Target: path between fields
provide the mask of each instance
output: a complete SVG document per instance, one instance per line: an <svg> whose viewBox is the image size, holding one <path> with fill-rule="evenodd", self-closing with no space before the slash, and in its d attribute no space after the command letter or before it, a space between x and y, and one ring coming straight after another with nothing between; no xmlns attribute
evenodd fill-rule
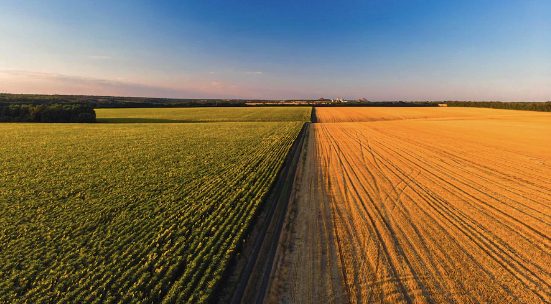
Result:
<svg viewBox="0 0 551 304"><path fill-rule="evenodd" d="M311 125L307 137L307 145L303 151L294 186L285 223L280 238L270 284L265 303L345 303L347 299L343 277L339 264L339 254L335 239L333 218L319 166L316 160L315 138L311 134Z"/></svg>

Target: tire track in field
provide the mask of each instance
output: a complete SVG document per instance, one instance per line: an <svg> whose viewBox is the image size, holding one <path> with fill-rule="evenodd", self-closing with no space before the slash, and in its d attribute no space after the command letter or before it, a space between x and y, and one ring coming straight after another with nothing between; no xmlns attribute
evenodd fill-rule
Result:
<svg viewBox="0 0 551 304"><path fill-rule="evenodd" d="M450 220L451 223L456 222L463 223L461 230L465 232L465 234L467 234L465 229L472 232L473 234L478 233L477 229L473 228L474 227L469 225L471 224L466 221L468 220L458 219L454 219ZM479 237L475 236L474 238L478 240L485 240L491 244L497 246L492 240L488 239L484 239L483 235L480 239ZM500 255L498 250L494 250L496 251L492 251L493 255ZM486 251L487 252L492 249L487 249L488 247L487 246L485 250L484 248L482 249ZM529 261L525 260L521 262L525 262L529 263ZM516 273L512 272L511 273L512 275L516 275ZM516 260L510 256L512 261ZM446 213L442 213L443 216L446 216ZM530 272L531 271L524 269L528 272ZM473 223L474 226L477 223ZM518 278L521 279L523 278Z"/></svg>
<svg viewBox="0 0 551 304"><path fill-rule="evenodd" d="M463 188L454 186L457 190L465 194L466 198L463 198L467 200L469 199L476 199L474 195L471 193L466 192L465 189L470 188L469 183L461 179L457 176L448 175L440 176L436 173L440 170L429 170L423 169L423 166L420 166L421 169L427 171L427 173L432 175L446 184L448 179L455 179L460 183ZM543 235L537 230L519 221L513 217L507 214L495 207L488 204L489 203L482 202L483 205L486 205L495 211L498 216L500 215L505 217L514 222L518 222L521 226L522 225L530 231L543 238L544 244L549 241L549 238ZM477 185L477 187L471 187L475 191L482 195L486 195L489 199L493 199L501 203L504 203L499 200L479 190L478 187L484 187L481 185ZM484 213L489 214L484 209L479 206L473 205L478 208ZM393 150L387 146L387 149L390 149L391 153L400 153L396 150ZM504 204L511 208L518 211L517 208ZM539 221L540 220L529 215L528 216L533 218ZM422 164L426 166L428 164L424 163ZM415 158L415 155L410 157Z"/></svg>
<svg viewBox="0 0 551 304"><path fill-rule="evenodd" d="M382 249L385 257L391 257L389 250L389 245L398 251L403 252L402 246L397 242L393 236L395 233L394 229L386 222L381 210L374 202L381 199L380 190L377 183L375 181L375 196L368 195L369 199L369 205L361 201L356 201L353 207L361 212L357 212L362 218L363 223L372 226L371 235L376 240L375 244ZM412 301L407 291L407 287L401 282L404 280L411 280L412 290L421 290L424 298L427 298L424 286L420 283L416 274L409 270L406 275L402 275L401 280L396 280L396 284L391 287L386 286L386 288L398 289L392 292L402 295L402 299L398 298L397 300L402 300L408 303ZM354 170L345 170L345 175L346 181L341 184L350 186L354 190L352 194L355 197L359 197L361 192L364 190L361 183L354 183L354 180L358 178L358 172ZM386 268L389 272L389 277L397 277L399 276L395 260L391 258L386 261ZM345 156L340 158L340 164L345 168L350 168L350 162L346 156L338 145L333 145L336 155ZM362 297L360 292L356 299L357 302L361 302ZM355 281L363 275L357 274L354 278ZM411 264L406 260L407 266L411 269ZM377 227L381 222L383 226L382 229ZM332 138L330 143L335 143ZM377 219L383 220L378 223ZM375 210L373 214L370 209ZM391 240L391 242L385 241L386 240Z"/></svg>
<svg viewBox="0 0 551 304"><path fill-rule="evenodd" d="M376 240L384 239L387 244L371 243L391 250L383 251L385 255L396 255L395 260L405 274L417 274L398 278L415 287L410 281L417 281L418 286L427 285L429 291L450 290L447 294L435 297L446 302L471 300L490 301L499 298L522 302L549 301L549 266L541 261L531 261L526 253L535 252L544 262L549 261L548 233L549 229L547 201L549 190L540 178L550 173L546 168L528 172L518 178L504 170L519 167L519 157L506 166L499 166L501 158L486 164L468 160L472 155L463 155L449 146L440 147L406 134L376 132L367 128L337 126L318 126L325 138L333 158L339 158L338 167L328 168L326 175L342 173L341 188L331 192L336 209L348 209L335 214L360 213L365 214L345 218L359 221L359 225L349 224L347 229L336 232L348 237L349 258L365 259L370 258L360 254L366 243L351 235L354 228L360 231L369 215L373 216L370 226L378 230L370 236ZM457 272L457 262L451 258L438 260L434 257L446 257L445 252L436 250L443 241L457 259L463 256L470 257L460 265L472 270L472 278L463 277L466 284L461 284L448 275ZM420 225L419 210L431 210L425 212L423 218L430 219L431 230L439 231L436 238ZM435 300L420 293L413 296L414 301L429 302ZM376 290L390 295L387 299L396 299L391 286ZM355 303L367 299L385 299L372 295L368 298L357 297L350 299ZM355 283L350 286L360 293L368 286ZM469 281L475 286L486 285L485 291L467 287ZM522 246L516 246L513 240L524 239ZM415 288L404 288L402 292L414 293ZM357 282L359 276L357 272L351 282ZM452 168L462 163L464 169ZM512 187L508 179L519 184ZM387 233L391 238L379 237ZM538 192L533 191L537 186L542 190ZM412 177L410 172L420 172ZM396 209L403 215L396 216ZM516 175L524 171L517 169ZM517 237L506 237L511 233ZM384 265L396 269L395 265ZM385 274L374 266L374 270ZM417 206L415 211L409 206Z"/></svg>
<svg viewBox="0 0 551 304"><path fill-rule="evenodd" d="M400 139L406 141L410 141L418 148L423 148L425 152L430 152L431 150L438 149L438 153L450 158L442 160L454 161L456 165L462 165L469 164L469 166L474 166L481 169L481 173L488 173L498 175L500 180L511 181L515 179L523 182L525 188L530 188L530 194L535 195L534 191L547 192L546 194L551 195L551 192L541 188L541 181L546 179L540 177L530 176L530 179L540 181L539 185L536 184L527 179L522 179L523 176L502 174L504 173L495 170L495 167L485 166L484 163L490 163L493 161L485 158L483 163L477 163L469 159L457 155L451 154L446 150L437 148L437 147L411 139L407 139L396 137L396 139ZM509 171L512 168L519 170L519 168L512 167L505 162L502 162L498 164L500 168L507 167ZM525 199L531 200L531 203L536 205L545 206L543 203L533 200L529 197L522 197ZM486 181L491 181L493 186L502 184L497 180L486 179ZM512 189L502 186L502 190L510 192L514 192ZM484 178L483 176L475 171L470 172L480 178ZM532 170L528 171L524 170L524 174L529 176ZM533 188L528 187L532 185L536 186ZM437 156L436 152L434 156ZM537 169L536 167L531 169ZM393 136L389 134L388 136Z"/></svg>
<svg viewBox="0 0 551 304"><path fill-rule="evenodd" d="M504 242L500 240L500 244L506 246L506 242L505 244ZM529 262L531 261L525 260L522 262L529 263L531 263ZM507 249L511 251L513 249L509 248ZM463 217L466 217L464 216L466 215L462 214ZM512 228L510 227L509 227L507 228ZM479 224L478 226L480 226Z"/></svg>

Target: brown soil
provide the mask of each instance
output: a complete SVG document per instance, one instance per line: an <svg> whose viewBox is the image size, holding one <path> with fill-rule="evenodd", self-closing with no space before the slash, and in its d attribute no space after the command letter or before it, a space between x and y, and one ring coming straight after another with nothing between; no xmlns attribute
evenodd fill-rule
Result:
<svg viewBox="0 0 551 304"><path fill-rule="evenodd" d="M551 113L465 108L317 108L317 118L321 123L311 125L309 145L291 203L286 229L281 239L269 293L269 302L298 303L449 302L536 303L551 302Z"/></svg>

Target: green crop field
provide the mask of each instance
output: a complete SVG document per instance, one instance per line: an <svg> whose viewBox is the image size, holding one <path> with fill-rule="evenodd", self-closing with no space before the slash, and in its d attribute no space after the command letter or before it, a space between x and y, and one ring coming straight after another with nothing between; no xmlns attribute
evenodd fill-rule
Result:
<svg viewBox="0 0 551 304"><path fill-rule="evenodd" d="M0 302L53 303L131 302L138 303L163 302L167 303L202 302L209 300L238 244L243 240L244 233L275 177L292 143L309 113L309 108L286 108L298 121L273 122L159 123L33 124L0 124L0 269ZM141 112L139 117L193 117L201 115L185 113L189 109L122 109L98 111L98 118L107 113L122 119L127 114ZM238 120L239 114L230 109L217 110L216 119L223 120L223 110L234 120ZM258 108L264 119L286 115L278 110L271 116L266 108ZM251 109L246 109L243 120L249 119Z"/></svg>
<svg viewBox="0 0 551 304"><path fill-rule="evenodd" d="M96 109L97 117L99 122L109 122L146 123L163 122L167 123L172 122L225 122L236 121L243 122L248 121L252 122L281 121L306 121L310 120L310 107L222 107L214 108L157 108L101 109Z"/></svg>

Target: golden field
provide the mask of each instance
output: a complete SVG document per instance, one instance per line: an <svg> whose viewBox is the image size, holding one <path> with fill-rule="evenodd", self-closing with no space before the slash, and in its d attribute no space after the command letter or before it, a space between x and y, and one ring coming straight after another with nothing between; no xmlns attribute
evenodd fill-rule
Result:
<svg viewBox="0 0 551 304"><path fill-rule="evenodd" d="M299 170L285 228L281 238L268 295L270 302L331 302L335 303L412 302L543 303L551 300L551 114L523 111L464 108L316 108L317 123L310 126L302 164Z"/></svg>

